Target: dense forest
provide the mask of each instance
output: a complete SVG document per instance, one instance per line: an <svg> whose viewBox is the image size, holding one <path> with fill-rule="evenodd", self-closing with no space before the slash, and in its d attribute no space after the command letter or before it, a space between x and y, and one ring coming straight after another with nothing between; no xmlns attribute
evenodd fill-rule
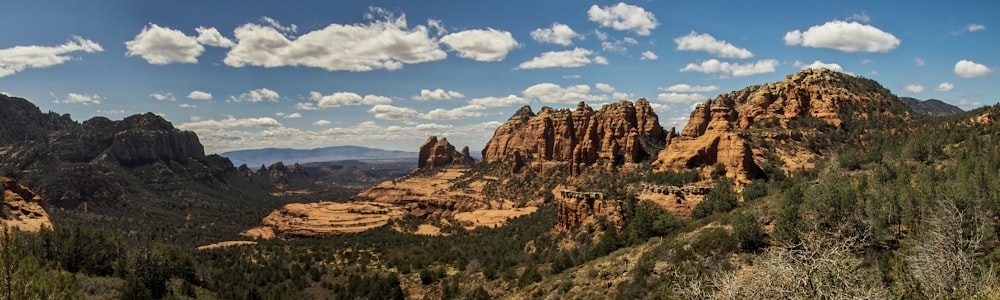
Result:
<svg viewBox="0 0 1000 300"><path fill-rule="evenodd" d="M611 290L617 298L690 299L797 299L888 298L927 299L1000 299L1000 264L1000 124L988 117L1000 115L1000 107L993 106L946 117L915 116L906 121L852 120L849 126L837 129L823 127L806 140L822 155L815 168L788 173L780 171L780 161L763 168L765 173L750 184L739 188L716 172L712 189L688 219L675 216L655 204L637 201L629 185L642 182L679 185L704 179L699 171L651 172L647 162L635 172L621 173L597 166L581 176L587 186L627 202L628 223L619 231L605 219L570 232L554 231L556 208L553 202L500 228L469 230L449 228L451 235L436 237L402 234L387 226L359 234L262 242L252 245L199 251L180 241L186 237L152 232L127 232L109 223L76 221L34 235L4 230L0 258L0 299L61 298L186 299L400 299L404 298L461 299L579 297L589 292L609 293L607 281L591 264L637 252L639 258L629 265L623 281ZM551 173L519 176L513 183L546 191ZM483 165L476 168L495 168L499 165ZM488 191L503 192L499 186Z"/></svg>

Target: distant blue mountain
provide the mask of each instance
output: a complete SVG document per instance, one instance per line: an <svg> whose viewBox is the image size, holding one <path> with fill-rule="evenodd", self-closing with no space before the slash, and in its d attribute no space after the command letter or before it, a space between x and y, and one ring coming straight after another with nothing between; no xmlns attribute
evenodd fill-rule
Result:
<svg viewBox="0 0 1000 300"><path fill-rule="evenodd" d="M244 163L251 167L263 165L268 165L278 162L282 162L288 165L295 163L321 162L349 160L375 160L398 159L410 159L417 160L418 152L397 151L377 149L358 146L335 146L322 148L310 149L272 148L232 151L219 154L228 158L237 166Z"/></svg>

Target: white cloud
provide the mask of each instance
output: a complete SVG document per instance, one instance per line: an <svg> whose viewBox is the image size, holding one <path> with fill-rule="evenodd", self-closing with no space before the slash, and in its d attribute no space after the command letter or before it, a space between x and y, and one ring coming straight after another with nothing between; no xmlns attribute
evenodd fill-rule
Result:
<svg viewBox="0 0 1000 300"><path fill-rule="evenodd" d="M658 58L658 56L656 54L651 51L643 51L641 55L641 60L657 60Z"/></svg>
<svg viewBox="0 0 1000 300"><path fill-rule="evenodd" d="M198 33L196 40L200 44L217 47L229 48L235 45L231 40L221 35L221 34L216 28L212 27L207 28L205 27L198 27L195 29Z"/></svg>
<svg viewBox="0 0 1000 300"><path fill-rule="evenodd" d="M309 102L298 102L294 107L299 110L318 110L322 109Z"/></svg>
<svg viewBox="0 0 1000 300"><path fill-rule="evenodd" d="M158 92L156 93L152 93L148 95L158 101L174 101L177 99L176 98L172 93L168 92L164 93L162 92Z"/></svg>
<svg viewBox="0 0 1000 300"><path fill-rule="evenodd" d="M602 27L609 27L621 31L632 31L641 36L649 35L659 24L653 14L641 7L627 4L621 2L616 5L612 6L599 7L598 5L592 5L588 11L589 20L598 23Z"/></svg>
<svg viewBox="0 0 1000 300"><path fill-rule="evenodd" d="M271 27L276 29L287 34L296 33L298 29L297 25L293 24L286 26L282 25L279 21L269 17L265 16L261 18L262 21Z"/></svg>
<svg viewBox="0 0 1000 300"><path fill-rule="evenodd" d="M638 41L634 39L629 37L625 37L625 38L621 40L613 41L602 40L602 50L609 52L626 53L628 49L628 45L634 45L638 43Z"/></svg>
<svg viewBox="0 0 1000 300"><path fill-rule="evenodd" d="M603 92L607 93L611 93L615 91L615 88L608 84L604 83L596 83L595 86L595 88Z"/></svg>
<svg viewBox="0 0 1000 300"><path fill-rule="evenodd" d="M428 27L435 30L436 31L438 36L440 36L448 33L447 29L443 26L442 21L434 19L428 19L427 24L428 22Z"/></svg>
<svg viewBox="0 0 1000 300"><path fill-rule="evenodd" d="M578 85L568 86L564 88L558 85L551 83L540 83L525 89L522 93L527 100L537 100L543 103L565 103L570 104L582 101L603 101L608 99L607 96L590 94L591 88L587 85Z"/></svg>
<svg viewBox="0 0 1000 300"><path fill-rule="evenodd" d="M269 68L273 67L296 66L313 67L331 71L370 71L379 69L394 70L401 69L404 64L412 64L445 59L448 55L430 35L427 26L417 26L409 29L404 16L394 19L390 18L374 21L368 24L353 24L349 25L331 24L324 28L309 32L297 37L287 37L284 33L291 27L283 27L278 24L264 25L246 24L234 29L236 44L228 53L224 60L225 64L234 67L259 66Z"/></svg>
<svg viewBox="0 0 1000 300"><path fill-rule="evenodd" d="M711 74L714 73L720 73L724 76L740 77L774 72L779 61L772 59L766 59L751 63L740 64L725 62L721 62L715 59L710 59L697 64L691 63L680 70L681 72L694 71Z"/></svg>
<svg viewBox="0 0 1000 300"><path fill-rule="evenodd" d="M330 95L322 95L321 93L311 90L309 99L316 102L315 108L311 103L307 104L300 103L296 105L296 108L307 110L332 108L349 105L375 105L392 103L392 99L384 96L372 95L367 95L363 97L358 94L351 92L337 92Z"/></svg>
<svg viewBox="0 0 1000 300"><path fill-rule="evenodd" d="M220 120L209 119L211 120L202 120L183 123L177 126L180 129L187 130L210 129L219 129L239 127L279 127L283 125L276 120L268 117L254 118L236 118L232 116L228 116L224 119Z"/></svg>
<svg viewBox="0 0 1000 300"><path fill-rule="evenodd" d="M287 114L283 115L282 117L286 119L294 119L301 118L302 116L300 113L296 112L295 113Z"/></svg>
<svg viewBox="0 0 1000 300"><path fill-rule="evenodd" d="M108 110L96 110L96 112L104 114L110 115L125 114L130 112L125 110L119 109L112 109Z"/></svg>
<svg viewBox="0 0 1000 300"><path fill-rule="evenodd" d="M677 45L677 50L686 51L704 51L723 58L736 58L745 59L753 57L752 52L744 48L739 48L723 40L717 40L712 36L706 33L698 34L693 31L687 35L673 39Z"/></svg>
<svg viewBox="0 0 1000 300"><path fill-rule="evenodd" d="M922 85L918 84L906 84L905 86L904 84L904 89L912 93L922 93L925 89L926 88Z"/></svg>
<svg viewBox="0 0 1000 300"><path fill-rule="evenodd" d="M844 72L843 68L839 64L833 63L825 63L821 61L817 60L812 63L807 65L799 61L795 61L794 65L801 68L802 70L809 69L821 69L825 68L831 70L840 72Z"/></svg>
<svg viewBox="0 0 1000 300"><path fill-rule="evenodd" d="M698 85L692 86L688 84L677 84L667 87L658 87L658 90L662 91L677 92L709 92L713 91L718 90L718 86L713 85L705 86Z"/></svg>
<svg viewBox="0 0 1000 300"><path fill-rule="evenodd" d="M125 42L127 49L126 56L140 56L149 63L158 65L174 63L197 63L197 57L203 53L204 47L199 43L195 37L185 35L183 32L167 27L161 27L155 24L150 23L132 40Z"/></svg>
<svg viewBox="0 0 1000 300"><path fill-rule="evenodd" d="M477 98L469 100L469 105L477 105L486 108L500 107L519 106L527 105L530 103L527 99L513 95L509 95L505 97L491 97Z"/></svg>
<svg viewBox="0 0 1000 300"><path fill-rule="evenodd" d="M986 26L979 24L973 24L975 23L968 25L967 30L970 32L974 32L984 30L986 29Z"/></svg>
<svg viewBox="0 0 1000 300"><path fill-rule="evenodd" d="M937 91L946 92L950 91L954 89L954 85L952 83L946 82L941 82L936 89Z"/></svg>
<svg viewBox="0 0 1000 300"><path fill-rule="evenodd" d="M69 93L66 97L61 100L55 100L54 103L69 104L78 104L87 105L96 104L100 104L104 97L100 96L96 94L90 95L74 93Z"/></svg>
<svg viewBox="0 0 1000 300"><path fill-rule="evenodd" d="M846 18L846 20L851 21L858 21L862 23L866 23L870 22L871 18L868 16L866 12L863 11L860 13L855 14L850 17Z"/></svg>
<svg viewBox="0 0 1000 300"><path fill-rule="evenodd" d="M608 34L599 30L595 29L594 32L595 35L599 40L604 41L608 39Z"/></svg>
<svg viewBox="0 0 1000 300"><path fill-rule="evenodd" d="M581 75L577 74L572 74L568 75L563 75L562 78L565 79L580 79L581 77Z"/></svg>
<svg viewBox="0 0 1000 300"><path fill-rule="evenodd" d="M834 20L821 25L812 26L804 32L797 30L787 32L784 38L786 45L799 45L809 47L834 49L845 52L888 52L899 46L900 40L893 35L873 26L859 23Z"/></svg>
<svg viewBox="0 0 1000 300"><path fill-rule="evenodd" d="M605 65L608 62L603 57L597 56L593 59L589 58L594 52L583 48L576 48L572 50L545 52L529 61L523 62L519 65L519 69L534 69L560 67L566 68L579 67L595 62L601 64L599 57Z"/></svg>
<svg viewBox="0 0 1000 300"><path fill-rule="evenodd" d="M440 41L449 46L452 50L457 51L460 57L471 59L478 61L491 62L502 61L510 51L518 47L518 43L513 37L511 33L506 31L500 31L490 28L485 30L477 29L463 31L449 34L441 38Z"/></svg>
<svg viewBox="0 0 1000 300"><path fill-rule="evenodd" d="M980 101L970 100L963 98L956 104L960 107L966 110L969 110L977 108L983 106L983 105Z"/></svg>
<svg viewBox="0 0 1000 300"><path fill-rule="evenodd" d="M261 102L265 100L272 102L276 102L280 99L280 95L276 92L272 90L265 88L260 88L242 94L238 96L230 96L227 102L249 102L254 103Z"/></svg>
<svg viewBox="0 0 1000 300"><path fill-rule="evenodd" d="M610 62L608 62L607 58L606 58L602 56L594 56L593 61L597 64L606 65Z"/></svg>
<svg viewBox="0 0 1000 300"><path fill-rule="evenodd" d="M567 25L558 23L553 23L550 28L539 28L534 30L530 34L533 39L541 43L550 43L564 46L568 46L573 43L573 39L583 37L577 33Z"/></svg>
<svg viewBox="0 0 1000 300"><path fill-rule="evenodd" d="M976 63L972 61L966 60L963 59L957 62L954 67L953 71L957 76L965 78L986 77L990 73L994 71L985 65Z"/></svg>
<svg viewBox="0 0 1000 300"><path fill-rule="evenodd" d="M424 119L437 120L457 120L485 116L486 114L482 112L486 107L472 104L452 109L444 109L440 108L432 110L425 114L421 114L420 117Z"/></svg>
<svg viewBox="0 0 1000 300"><path fill-rule="evenodd" d="M187 96L188 99L197 100L212 100L213 98L212 94L211 93L197 90L193 90L195 91L190 92Z"/></svg>
<svg viewBox="0 0 1000 300"><path fill-rule="evenodd" d="M657 100L671 103L684 103L696 101L701 101L709 99L703 95L695 93L681 93L671 92L669 93L661 93L657 95Z"/></svg>
<svg viewBox="0 0 1000 300"><path fill-rule="evenodd" d="M28 68L44 68L61 64L75 58L65 54L81 51L88 53L102 52L103 48L97 43L78 36L73 36L70 40L61 45L48 47L46 46L17 46L5 49L0 49L0 78L12 75Z"/></svg>
<svg viewBox="0 0 1000 300"><path fill-rule="evenodd" d="M312 124L316 126L327 126L333 123L329 122L331 121L323 120L319 120L312 123Z"/></svg>
<svg viewBox="0 0 1000 300"><path fill-rule="evenodd" d="M458 92L450 90L446 91L440 88L435 90L423 89L420 91L420 95L418 95L411 97L414 100L422 101L439 100L443 100L458 99L466 97Z"/></svg>
<svg viewBox="0 0 1000 300"><path fill-rule="evenodd" d="M187 103L182 103L178 105L180 106L178 107L183 108L190 108L188 109L198 108L196 107L198 106Z"/></svg>
<svg viewBox="0 0 1000 300"><path fill-rule="evenodd" d="M926 64L926 62L922 59L919 57L914 57L914 63L918 66L925 66Z"/></svg>
<svg viewBox="0 0 1000 300"><path fill-rule="evenodd" d="M417 114L416 110L410 108L398 107L386 104L377 104L367 111L375 116L375 118L385 120L390 120L403 121L412 119Z"/></svg>

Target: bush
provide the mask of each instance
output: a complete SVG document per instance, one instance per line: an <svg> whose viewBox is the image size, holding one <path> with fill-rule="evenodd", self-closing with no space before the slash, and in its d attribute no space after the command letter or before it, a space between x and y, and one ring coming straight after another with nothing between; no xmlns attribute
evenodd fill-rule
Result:
<svg viewBox="0 0 1000 300"><path fill-rule="evenodd" d="M744 212L734 214L732 218L733 232L740 245L740 248L744 251L751 252L756 251L764 246L765 246L765 233L757 221L757 219L750 211L742 211Z"/></svg>
<svg viewBox="0 0 1000 300"><path fill-rule="evenodd" d="M725 213L737 207L738 203L735 191L733 189L733 184L728 179L720 178L712 189L706 196L704 201L697 206L695 208L692 212L692 218L703 218L716 213Z"/></svg>
<svg viewBox="0 0 1000 300"><path fill-rule="evenodd" d="M763 180L757 179L759 180L754 180L748 185L744 189L743 194L742 192L744 202L747 203L763 197L768 195L768 190L767 183Z"/></svg>

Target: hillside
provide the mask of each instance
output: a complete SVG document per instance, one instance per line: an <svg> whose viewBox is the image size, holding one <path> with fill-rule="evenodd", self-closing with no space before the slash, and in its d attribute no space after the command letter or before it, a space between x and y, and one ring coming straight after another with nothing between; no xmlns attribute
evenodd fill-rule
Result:
<svg viewBox="0 0 1000 300"><path fill-rule="evenodd" d="M963 112L963 110L953 105L948 104L940 100L935 99L921 100L909 97L899 97L903 102L915 112L919 114L934 116L945 116Z"/></svg>

